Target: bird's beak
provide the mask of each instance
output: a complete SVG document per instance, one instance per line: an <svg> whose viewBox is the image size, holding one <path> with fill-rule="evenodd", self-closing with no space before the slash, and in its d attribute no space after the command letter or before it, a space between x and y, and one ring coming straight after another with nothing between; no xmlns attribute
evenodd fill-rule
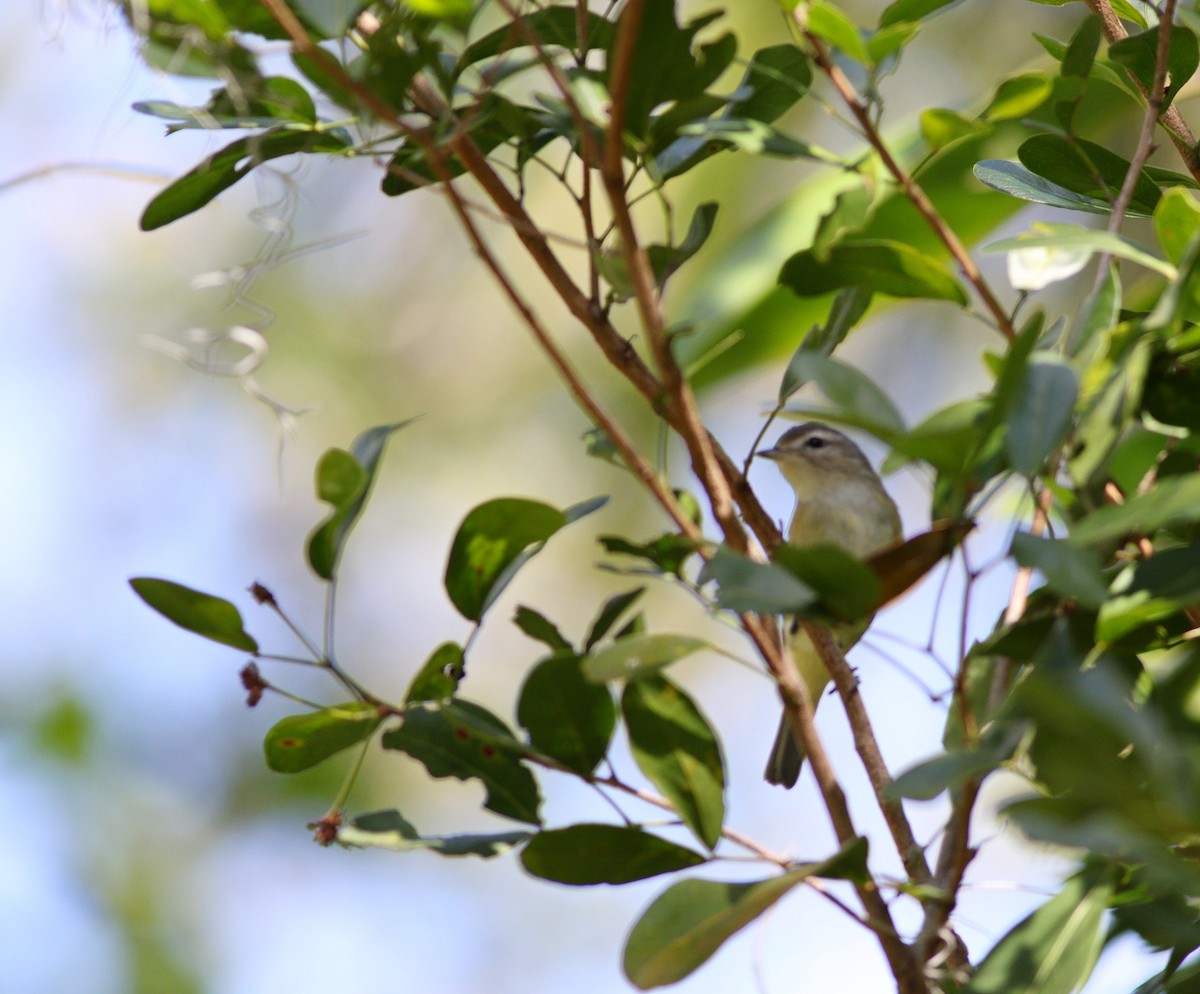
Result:
<svg viewBox="0 0 1200 994"><path fill-rule="evenodd" d="M777 461L784 457L784 452L776 447L756 451L757 456Z"/></svg>

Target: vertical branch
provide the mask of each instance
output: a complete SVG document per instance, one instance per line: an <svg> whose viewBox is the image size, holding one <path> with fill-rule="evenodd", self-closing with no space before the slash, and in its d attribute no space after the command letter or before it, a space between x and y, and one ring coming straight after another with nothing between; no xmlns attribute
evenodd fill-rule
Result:
<svg viewBox="0 0 1200 994"><path fill-rule="evenodd" d="M919 183L898 163L883 139L866 103L843 72L833 61L821 40L809 31L797 13L801 31L812 49L816 61L858 123L864 137L905 195L952 256L965 277L975 290L1005 338L1010 340L1016 335L1008 312L1000 303L962 242L942 217Z"/></svg>
<svg viewBox="0 0 1200 994"><path fill-rule="evenodd" d="M1200 182L1200 163L1196 138L1176 107L1171 105L1158 119L1168 133L1184 164L1194 179ZM1113 10L1110 0L1086 0L1088 7L1100 17L1103 32L1109 43L1121 40L1128 36L1124 26ZM1151 95L1137 77L1130 73L1129 77L1135 86L1149 99ZM1163 16L1160 22L1170 24L1171 17ZM1168 6L1173 14L1175 3L1171 2Z"/></svg>

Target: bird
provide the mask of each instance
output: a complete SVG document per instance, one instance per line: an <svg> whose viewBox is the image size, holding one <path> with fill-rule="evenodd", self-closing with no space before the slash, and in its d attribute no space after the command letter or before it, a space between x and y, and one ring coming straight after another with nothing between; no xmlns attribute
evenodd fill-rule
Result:
<svg viewBox="0 0 1200 994"><path fill-rule="evenodd" d="M897 507L861 449L845 434L821 422L806 422L784 432L772 447L756 453L774 462L795 493L796 503L786 539L791 546L835 545L857 557L866 558L897 541L902 536L902 524ZM788 632L789 649L815 709L831 677L799 620L793 618ZM804 757L784 713L763 775L768 783L791 788L797 782ZM872 620L867 618L857 622L832 626L831 630L843 654L861 638Z"/></svg>

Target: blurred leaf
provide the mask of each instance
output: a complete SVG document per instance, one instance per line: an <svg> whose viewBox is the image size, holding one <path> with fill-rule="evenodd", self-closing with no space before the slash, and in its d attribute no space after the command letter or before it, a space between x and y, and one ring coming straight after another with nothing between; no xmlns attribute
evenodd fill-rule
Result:
<svg viewBox="0 0 1200 994"><path fill-rule="evenodd" d="M1088 514L1073 525L1069 541L1081 545L1099 544L1119 539L1133 532L1151 535L1160 528L1200 520L1200 472L1160 480L1151 491L1131 497L1125 504L1102 507Z"/></svg>
<svg viewBox="0 0 1200 994"><path fill-rule="evenodd" d="M417 14L451 22L464 30L474 14L474 7L473 0L399 0L406 6L413 10Z"/></svg>
<svg viewBox="0 0 1200 994"><path fill-rule="evenodd" d="M646 587L638 587L631 590L611 597L603 606L592 626L585 642L585 650L590 651L608 632L621 615L631 607L642 595L645 591Z"/></svg>
<svg viewBox="0 0 1200 994"><path fill-rule="evenodd" d="M988 121L1005 121L1024 117L1040 107L1053 92L1053 83L1047 75L1040 73L1027 73L1008 78L999 84L990 103L982 115Z"/></svg>
<svg viewBox="0 0 1200 994"><path fill-rule="evenodd" d="M549 657L536 665L528 675L520 692L517 714L517 721L528 730L531 744L538 750L584 776L589 776L605 756L616 724L616 708L608 688L585 677L580 658L569 652Z"/></svg>
<svg viewBox="0 0 1200 994"><path fill-rule="evenodd" d="M832 248L842 242L847 236L860 231L870 218L874 204L873 194L865 182L840 193L835 197L833 208L821 217L810 250L819 261L826 261ZM846 294L856 293L869 300L870 292L856 288L851 288L839 292L839 297Z"/></svg>
<svg viewBox="0 0 1200 994"><path fill-rule="evenodd" d="M347 538L363 509L369 496L386 442L392 433L412 423L413 418L404 421L375 427L363 432L356 437L349 451L328 449L319 461L316 473L316 491L318 499L333 506L330 515L308 536L307 555L310 566L318 576L326 580L333 579Z"/></svg>
<svg viewBox="0 0 1200 994"><path fill-rule="evenodd" d="M207 105L197 107L183 106L167 101L141 101L131 106L137 112L175 122L166 129L171 134L183 129L246 128L266 128L288 121L315 125L317 118L312 98L300 84L287 77L266 77L252 91L238 91L235 98L227 88L216 90Z"/></svg>
<svg viewBox="0 0 1200 994"><path fill-rule="evenodd" d="M815 545L799 547L784 543L775 551L775 561L796 576L819 596L822 606L827 609L835 620L856 621L872 612L880 594L880 583L871 568L862 560L835 545Z"/></svg>
<svg viewBox="0 0 1200 994"><path fill-rule="evenodd" d="M1188 247L1200 229L1200 206L1193 194L1186 190L1174 187L1165 191L1154 212L1154 229L1160 245L1168 259L1177 266L1182 262Z"/></svg>
<svg viewBox="0 0 1200 994"><path fill-rule="evenodd" d="M1165 619L1187 607L1200 603L1200 546L1189 545L1158 551L1149 558L1129 565L1120 572L1112 584L1109 597L1100 607L1096 631L1097 640L1108 642L1114 641L1143 625Z"/></svg>
<svg viewBox="0 0 1200 994"><path fill-rule="evenodd" d="M1070 994L1080 988L1090 975L1104 943L1103 916L1113 892L1112 884L1106 878L1090 879L1083 874L1069 880L1063 890L1015 926L994 946L964 990L964 994L1009 994L1017 990L1047 994Z"/></svg>
<svg viewBox="0 0 1200 994"><path fill-rule="evenodd" d="M672 274L697 253L707 240L711 232L719 205L714 202L706 202L699 205L694 212L685 238L678 246L660 245L650 245L646 251L657 285L661 289Z"/></svg>
<svg viewBox="0 0 1200 994"><path fill-rule="evenodd" d="M1075 371L1054 352L1035 352L1026 367L1015 396L1006 413L1007 427L1007 449L1013 469L1024 476L1031 477L1040 473L1047 458L1062 445L1071 423L1079 387Z"/></svg>
<svg viewBox="0 0 1200 994"><path fill-rule="evenodd" d="M696 637L663 633L655 633L622 638L583 660L583 671L589 681L600 684L610 680L627 680L638 679L696 652L713 648L708 641Z"/></svg>
<svg viewBox="0 0 1200 994"><path fill-rule="evenodd" d="M719 839L724 817L724 771L720 748L714 732L690 698L676 685L660 675L648 675L628 683L622 695L621 705L634 758L642 772L672 804L686 824L707 847L712 848Z"/></svg>
<svg viewBox="0 0 1200 994"><path fill-rule="evenodd" d="M524 747L501 720L481 706L456 698L451 704L439 708L426 704L408 706L401 726L385 732L382 738L382 747L404 752L421 762L432 778L479 779L487 792L484 807L501 815L528 823L539 824L540 797L537 784L531 772L521 761Z"/></svg>
<svg viewBox="0 0 1200 994"><path fill-rule="evenodd" d="M705 856L634 827L603 824L578 824L562 829L537 833L523 851L520 859L525 869L534 876L570 885L622 884L688 868L705 862Z"/></svg>
<svg viewBox="0 0 1200 994"><path fill-rule="evenodd" d="M1066 209L1104 215L1111 215L1111 205L1106 201L1094 197L1084 196L1043 178L1019 164L1002 160L983 160L974 167L974 174L980 182L1000 192L1025 201ZM1127 212L1127 216L1148 216L1132 206Z"/></svg>
<svg viewBox="0 0 1200 994"><path fill-rule="evenodd" d="M781 398L790 397L802 384L814 382L833 406L833 412L843 420L881 434L899 433L905 431L902 417L890 398L864 374L853 367L814 351L802 350L794 354L785 372L780 391Z"/></svg>
<svg viewBox="0 0 1200 994"><path fill-rule="evenodd" d="M143 231L153 230L198 210L264 162L294 153L343 152L347 147L345 140L333 132L319 132L279 127L270 129L260 134L239 139L205 159L192 170L173 182L151 200L142 214L140 225Z"/></svg>
<svg viewBox="0 0 1200 994"><path fill-rule="evenodd" d="M1077 138L1068 139L1055 134L1039 134L1027 139L1018 150L1018 156L1023 165L1032 172L1050 182L1081 195L1111 204L1120 190L1130 166L1129 161L1096 143ZM1129 214L1151 215L1161 195L1159 188L1143 171L1134 187Z"/></svg>
<svg viewBox="0 0 1200 994"><path fill-rule="evenodd" d="M985 126L954 111L942 108L929 108L921 112L919 119L921 134L931 149L940 149L962 138L971 137Z"/></svg>
<svg viewBox="0 0 1200 994"><path fill-rule="evenodd" d="M382 719L377 706L365 702L350 702L309 713L285 717L275 724L266 735L264 745L267 766L273 771L283 773L297 773L310 768L330 757L368 738L379 725Z"/></svg>
<svg viewBox="0 0 1200 994"><path fill-rule="evenodd" d="M670 101L685 100L703 93L729 65L736 53L737 43L732 34L724 34L709 43L699 45L694 53L692 48L696 35L716 18L716 13L702 15L682 27L677 24L674 0L647 0L643 8L636 41L630 54L625 123L627 133L641 138L646 132L651 111L659 105ZM607 47L606 68L611 72L616 62L615 47L621 21L627 14L623 10L618 19L616 32Z"/></svg>
<svg viewBox="0 0 1200 994"><path fill-rule="evenodd" d="M807 29L815 35L862 64L866 65L871 63L870 56L857 27L849 18L836 7L824 0L813 0L808 5Z"/></svg>
<svg viewBox="0 0 1200 994"><path fill-rule="evenodd" d="M1032 229L1017 236L989 244L985 250L989 252L1011 251L1034 247L1084 249L1093 254L1105 253L1134 262L1170 279L1176 277L1177 269L1121 236L1105 231L1084 228L1077 225L1039 222L1033 225Z"/></svg>
<svg viewBox="0 0 1200 994"><path fill-rule="evenodd" d="M1067 346L1068 353L1083 364L1091 354L1093 345L1105 341L1101 334L1117 326L1120 316L1122 290L1116 266L1110 265L1101 284L1087 296L1075 316Z"/></svg>
<svg viewBox="0 0 1200 994"><path fill-rule="evenodd" d="M478 62L517 48L529 46L534 37L545 47L560 47L576 52L579 38L577 9L570 6L552 6L523 14L520 25L508 23L473 42L464 50L457 63L457 73ZM615 29L613 22L596 14L588 12L583 35L588 49L604 48L611 44Z"/></svg>
<svg viewBox="0 0 1200 994"><path fill-rule="evenodd" d="M850 286L903 298L925 298L951 301L966 306L967 298L958 281L940 264L907 244L879 239L866 239L831 247L826 259L820 259L810 250L800 251L785 262L779 276L779 282L801 296L816 296Z"/></svg>
<svg viewBox="0 0 1200 994"><path fill-rule="evenodd" d="M572 650L570 642L563 636L552 622L540 613L528 607L522 605L517 607L514 618L514 622L527 636L546 645L555 652L562 651L568 652Z"/></svg>
<svg viewBox="0 0 1200 994"><path fill-rule="evenodd" d="M767 155L788 159L803 158L826 162L840 162L834 154L818 146L789 137L765 122L731 117L708 118L685 125L678 130L682 136L696 139L703 144L715 143L719 148L733 148L751 155ZM664 175L678 175L679 167L671 168L669 160L664 163Z"/></svg>
<svg viewBox="0 0 1200 994"><path fill-rule="evenodd" d="M769 125L805 95L811 85L812 73L807 59L799 48L789 43L761 49L752 56L740 84L726 105L721 120L756 121ZM718 152L735 147L732 142L708 136L702 119L709 114L701 111L682 120L673 119L667 134L674 139L655 153L653 172L664 179L682 174ZM654 121L654 131L662 130L670 114L681 112L684 105L678 103ZM688 122L694 126L686 135L681 130Z"/></svg>
<svg viewBox="0 0 1200 994"><path fill-rule="evenodd" d="M560 528L595 509L598 505L592 502L562 511L539 502L517 498L500 498L483 503L471 511L461 524L453 542L445 573L445 587L452 602L462 615L477 623L517 572Z"/></svg>
<svg viewBox="0 0 1200 994"><path fill-rule="evenodd" d="M684 564L704 543L669 531L648 543L635 544L619 536L602 535L598 539L608 553L632 556L648 561L655 567L655 571L681 578Z"/></svg>
<svg viewBox="0 0 1200 994"><path fill-rule="evenodd" d="M809 331L793 355L802 352L814 352L829 357L865 315L872 299L871 293L857 288L848 288L838 292L831 306L828 317L824 324ZM805 371L803 367L794 369L790 361L780 386L779 399L782 403L806 382L795 378Z"/></svg>
<svg viewBox="0 0 1200 994"><path fill-rule="evenodd" d="M888 788L888 793L896 797L920 800L932 800L946 790L957 791L967 780L980 781L1010 758L1026 732L1022 725L1009 725L989 736L976 747L948 752L916 764L897 777Z"/></svg>
<svg viewBox="0 0 1200 994"><path fill-rule="evenodd" d="M801 864L784 874L761 881L746 883L688 880L672 885L652 902L634 926L626 942L623 962L625 975L641 990L668 985L683 979L708 960L727 939L754 920L799 883L810 876L826 876L836 879L860 879L865 869L867 850L866 839L852 839L841 851L823 862Z"/></svg>
<svg viewBox="0 0 1200 994"><path fill-rule="evenodd" d="M519 832L422 837L412 825L395 810L382 810L361 815L338 829L337 842L344 846L381 848L399 852L425 850L449 857L476 856L486 859L505 854L528 839L531 833Z"/></svg>
<svg viewBox="0 0 1200 994"><path fill-rule="evenodd" d="M882 28L867 38L866 42L870 65L877 66L898 55L902 50L917 34L920 26L916 22L900 21Z"/></svg>
<svg viewBox="0 0 1200 994"><path fill-rule="evenodd" d="M1184 84L1191 78L1200 63L1200 46L1194 33L1185 27L1175 25L1170 28L1168 48L1166 86L1159 112L1165 111ZM1115 41L1109 46L1108 57L1128 69L1147 90L1153 90L1159 30L1157 26L1150 30Z"/></svg>
<svg viewBox="0 0 1200 994"><path fill-rule="evenodd" d="M128 581L135 593L150 607L180 627L219 643L252 653L258 653L258 644L244 629L240 611L230 602L167 580L139 576Z"/></svg>
<svg viewBox="0 0 1200 994"><path fill-rule="evenodd" d="M81 698L67 690L58 690L36 717L36 723L33 729L33 738L38 749L45 754L61 761L78 764L86 760L95 735L94 721L91 713Z"/></svg>
<svg viewBox="0 0 1200 994"><path fill-rule="evenodd" d="M943 8L957 2L957 0L895 0L882 11L879 23L881 28L905 21L918 21Z"/></svg>
<svg viewBox="0 0 1200 994"><path fill-rule="evenodd" d="M756 883L731 883L697 880L687 880L673 885L649 906L634 926L626 942L623 965L626 976L639 989L646 990L675 983L689 975L712 956L727 939L754 920L811 873L797 869Z"/></svg>
<svg viewBox="0 0 1200 994"><path fill-rule="evenodd" d="M705 565L698 579L700 585L714 580L717 584L716 600L720 607L740 613L749 611L769 614L795 613L811 607L817 600L816 593L787 570L778 565L755 562L722 546Z"/></svg>
<svg viewBox="0 0 1200 994"><path fill-rule="evenodd" d="M1093 549L1074 545L1069 542L1039 537L1019 531L1013 536L1012 554L1020 565L1037 569L1045 578L1049 587L1061 595L1072 599L1086 607L1095 608L1100 606L1109 594L1101 572L1101 559Z"/></svg>
<svg viewBox="0 0 1200 994"><path fill-rule="evenodd" d="M453 642L446 642L437 647L413 679L406 693L405 702L442 701L451 698L457 691L459 682L464 673L465 661L462 646Z"/></svg>

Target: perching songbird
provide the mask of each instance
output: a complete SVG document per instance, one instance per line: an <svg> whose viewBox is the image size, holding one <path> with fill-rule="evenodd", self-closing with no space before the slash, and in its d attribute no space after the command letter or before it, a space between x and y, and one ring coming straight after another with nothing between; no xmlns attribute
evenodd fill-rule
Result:
<svg viewBox="0 0 1200 994"><path fill-rule="evenodd" d="M772 447L757 454L775 461L795 492L796 505L788 532L788 543L794 546L837 545L858 558L866 558L897 540L903 532L897 508L864 454L849 437L823 423L808 422L787 430ZM794 620L789 631L789 648L815 708L831 676L800 623ZM796 783L804 758L784 714L765 771L766 781L789 788ZM869 618L853 624L833 626L832 631L843 654L860 639L871 622Z"/></svg>

